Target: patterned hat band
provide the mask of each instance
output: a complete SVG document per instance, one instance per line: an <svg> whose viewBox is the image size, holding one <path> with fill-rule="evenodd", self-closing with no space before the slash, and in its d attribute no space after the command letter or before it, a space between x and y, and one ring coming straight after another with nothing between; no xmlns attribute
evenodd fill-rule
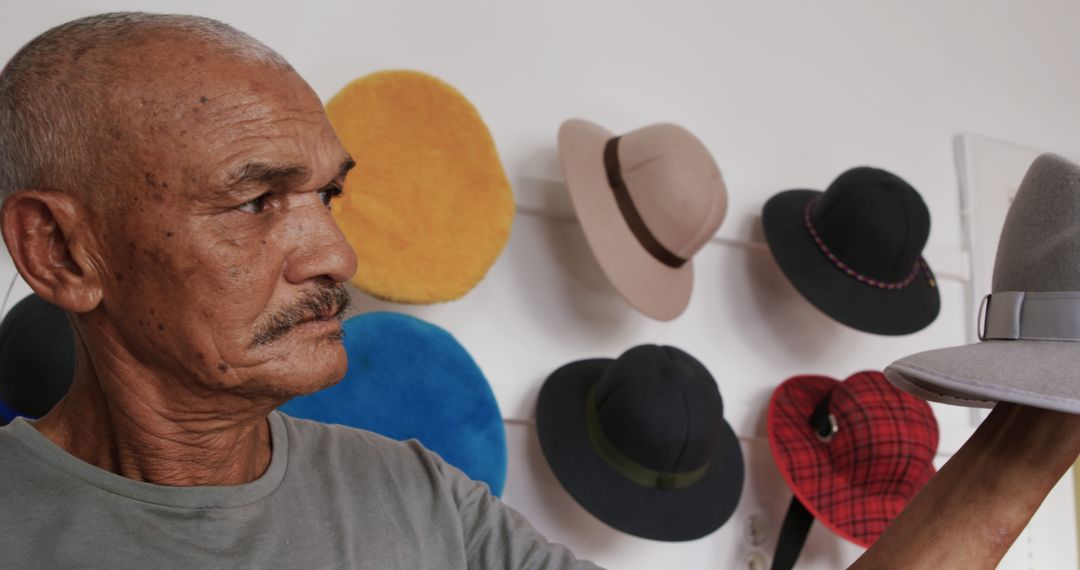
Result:
<svg viewBox="0 0 1080 570"><path fill-rule="evenodd" d="M923 273L931 287L936 287L936 281L925 260L920 256L909 274L903 279L899 281L884 281L867 276L855 270L843 262L829 249L813 226L811 216L812 210L819 198L815 197L807 203L804 213L804 223L807 230L819 249L834 266L861 283L881 289L896 290L905 288L915 281L919 274Z"/></svg>

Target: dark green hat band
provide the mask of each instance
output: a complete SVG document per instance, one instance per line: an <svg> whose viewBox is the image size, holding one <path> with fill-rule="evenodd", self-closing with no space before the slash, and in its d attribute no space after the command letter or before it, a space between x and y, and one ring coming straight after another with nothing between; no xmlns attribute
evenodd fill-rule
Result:
<svg viewBox="0 0 1080 570"><path fill-rule="evenodd" d="M604 433L597 414L595 403L596 386L594 384L587 397L585 407L587 430L591 446L604 461L619 473L634 483L645 487L674 490L687 488L701 480L709 468L708 462L701 467L690 471L663 471L651 469L620 452Z"/></svg>

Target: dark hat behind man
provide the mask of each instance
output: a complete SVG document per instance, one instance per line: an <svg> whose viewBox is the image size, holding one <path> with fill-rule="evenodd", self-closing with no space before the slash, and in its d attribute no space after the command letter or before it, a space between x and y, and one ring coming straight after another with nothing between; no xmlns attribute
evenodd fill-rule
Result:
<svg viewBox="0 0 1080 570"><path fill-rule="evenodd" d="M0 323L0 416L8 416L5 421L10 421L16 415L36 418L45 414L65 395L72 381L75 357L73 332L64 311L35 294L31 294L14 305Z"/></svg>

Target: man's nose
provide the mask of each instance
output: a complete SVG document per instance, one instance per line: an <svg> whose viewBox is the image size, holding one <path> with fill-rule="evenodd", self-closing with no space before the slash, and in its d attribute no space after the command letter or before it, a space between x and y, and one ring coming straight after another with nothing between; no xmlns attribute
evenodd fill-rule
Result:
<svg viewBox="0 0 1080 570"><path fill-rule="evenodd" d="M331 214L330 209L320 205L305 209L306 215L297 220L293 229L297 240L290 256L286 261L285 277L289 282L298 284L313 279L325 278L337 283L347 281L355 274L357 267L357 256Z"/></svg>

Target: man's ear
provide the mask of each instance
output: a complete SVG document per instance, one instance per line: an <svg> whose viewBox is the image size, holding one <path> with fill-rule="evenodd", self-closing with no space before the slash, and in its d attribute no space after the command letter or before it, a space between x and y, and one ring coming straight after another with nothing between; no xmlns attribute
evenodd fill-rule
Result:
<svg viewBox="0 0 1080 570"><path fill-rule="evenodd" d="M102 297L101 278L98 267L93 258L91 249L96 241L89 223L89 213L84 205L75 197L57 191L21 190L9 195L0 208L0 229L11 256L21 276L38 295L61 308L73 313L91 312L100 302Z"/></svg>

